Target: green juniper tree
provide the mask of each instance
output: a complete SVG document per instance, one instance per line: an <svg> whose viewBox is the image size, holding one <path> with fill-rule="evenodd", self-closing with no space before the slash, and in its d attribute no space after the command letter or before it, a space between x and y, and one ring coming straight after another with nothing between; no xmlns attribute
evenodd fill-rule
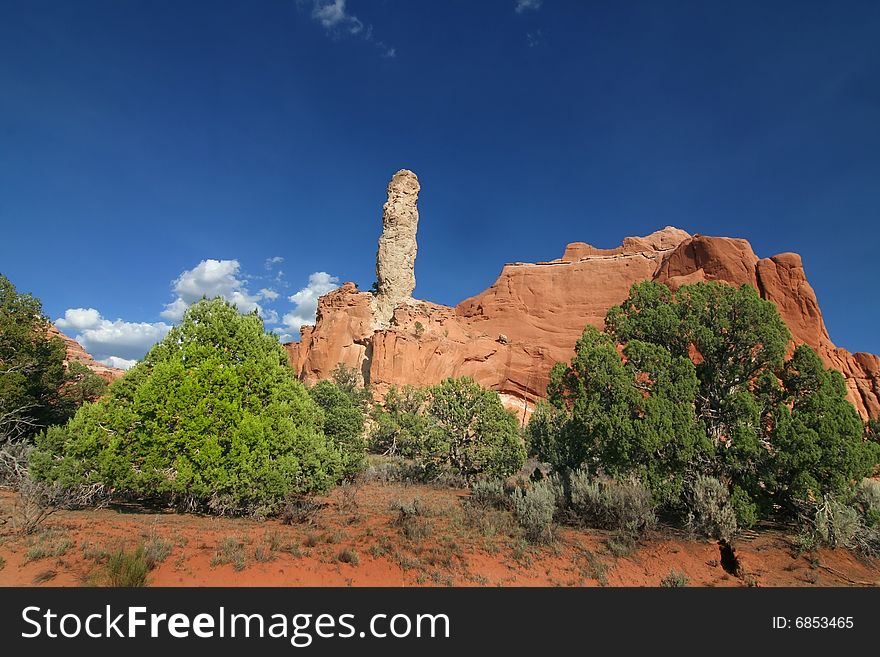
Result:
<svg viewBox="0 0 880 657"><path fill-rule="evenodd" d="M827 493L844 494L880 461L877 446L865 437L865 427L847 398L841 374L826 369L812 349L800 345L787 363L783 361L791 337L774 305L748 286L736 288L718 283L687 284L674 293L663 285L649 282L633 285L628 300L608 312L605 333L588 326L578 343L571 364L556 364L551 373L547 404L539 405L527 429L531 450L563 476L578 468L614 476L635 475L646 482L658 502L670 509L682 504L686 482L701 476L715 477L729 487L730 501L741 525L749 525L761 516L792 514L798 501L817 499Z"/></svg>
<svg viewBox="0 0 880 657"><path fill-rule="evenodd" d="M364 432L365 420L363 410L357 406L349 395L332 382L325 380L317 383L309 389L310 396L324 413L323 429L325 436L334 442L342 457L344 475L349 476L354 475L362 468L365 449Z"/></svg>
<svg viewBox="0 0 880 657"><path fill-rule="evenodd" d="M66 421L84 401L97 398L106 389L106 383L85 366L77 362L71 362L69 368L65 368L66 348L61 337L50 337L50 323L43 313L40 301L30 294L20 294L6 276L0 275L0 441L30 441L37 432L52 424Z"/></svg>
<svg viewBox="0 0 880 657"><path fill-rule="evenodd" d="M323 492L339 480L343 466L339 450L322 432L322 414L288 365L286 355L275 336L266 333L257 314L241 315L233 305L219 299L201 301L189 308L181 324L175 328L97 402L83 405L67 425L51 428L39 436L30 464L35 477L68 486L86 483L100 483L117 493L173 501L187 508L205 508L222 514L250 510L273 511L285 494Z"/></svg>

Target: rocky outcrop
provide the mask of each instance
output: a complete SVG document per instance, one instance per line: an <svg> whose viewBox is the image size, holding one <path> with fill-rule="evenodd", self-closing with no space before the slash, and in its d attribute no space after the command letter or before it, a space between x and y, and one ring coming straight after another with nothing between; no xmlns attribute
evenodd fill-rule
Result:
<svg viewBox="0 0 880 657"><path fill-rule="evenodd" d="M59 337L64 342L66 350L66 355L65 366L71 361L76 361L84 365L103 378L108 381L112 381L120 377L124 374L124 370L117 368L107 366L94 360L92 356L84 349L80 343L61 332L54 325L50 324L47 332L49 337Z"/></svg>
<svg viewBox="0 0 880 657"><path fill-rule="evenodd" d="M739 285L745 283L755 286L762 296L775 304L792 334L794 344L806 344L815 349L826 365L842 372L846 380L850 400L863 417L880 417L880 359L871 354L850 352L835 345L828 334L815 292L808 282L801 257L794 253L784 253L760 260L745 240L702 236L695 236L680 245L663 264L654 279L675 288L684 283L713 280Z"/></svg>
<svg viewBox="0 0 880 657"><path fill-rule="evenodd" d="M675 288L685 283L714 280L736 285L747 283L756 287L763 297L775 303L797 342L814 347L827 365L844 373L852 402L864 417L880 415L880 359L870 354L852 354L832 344L815 295L806 278L800 257L789 252L760 260L746 240L694 235L670 226L646 236L626 238L619 247L604 250L579 241L568 245L562 257L548 262L506 264L492 287L452 308L412 299L418 182L410 172L398 172L390 185L377 266L380 293L375 297L350 283L321 298L315 327L303 327L300 343L285 344L291 361L302 379L309 382L327 378L338 362L357 369L380 396L392 385L430 385L450 376L468 376L500 393L506 406L521 413L524 422L533 403L545 395L551 367L558 361L568 361L586 324L602 328L607 310L627 298L632 283L654 279ZM413 233L384 242L390 224L389 217L407 216Z"/></svg>
<svg viewBox="0 0 880 657"><path fill-rule="evenodd" d="M414 266L417 250L416 235L419 217L417 203L420 188L417 176L413 172L403 169L394 174L387 188L388 197L383 209L383 231L379 240L376 264L377 292L374 301L376 327L387 326L397 306L410 300L415 286Z"/></svg>

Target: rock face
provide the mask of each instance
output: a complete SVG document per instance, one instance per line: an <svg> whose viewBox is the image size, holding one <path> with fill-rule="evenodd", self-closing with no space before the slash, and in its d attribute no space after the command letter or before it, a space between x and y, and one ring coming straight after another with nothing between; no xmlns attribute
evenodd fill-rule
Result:
<svg viewBox="0 0 880 657"><path fill-rule="evenodd" d="M302 341L285 345L291 362L301 378L309 383L328 377L338 362L357 369L380 396L392 385L430 385L450 376L470 376L483 385L498 391L507 407L517 411L524 422L534 402L545 395L551 367L558 361L568 361L586 324L602 328L607 310L627 298L631 284L652 279L675 288L686 283L714 280L736 285L747 283L757 287L762 297L774 302L791 331L795 343L805 343L816 349L826 365L840 370L846 378L850 398L863 417L880 415L880 358L869 354L852 354L835 346L828 335L814 291L809 286L800 257L790 252L759 260L746 240L694 235L670 226L644 237L626 238L618 248L601 249L582 242L568 244L562 258L548 262L505 264L494 286L452 308L411 299L415 245L417 181L410 172L400 172L391 180L377 265L379 296L361 292L351 282L320 298L316 326L302 328ZM401 215L412 230L388 232Z"/></svg>
<svg viewBox="0 0 880 657"><path fill-rule="evenodd" d="M92 356L83 348L81 344L63 333L54 326L50 324L48 332L49 338L56 337L61 338L65 345L66 351L66 357L65 366L71 361L76 361L86 366L94 372L109 382L121 377L125 372L121 369L107 366L94 360Z"/></svg>
<svg viewBox="0 0 880 657"><path fill-rule="evenodd" d="M387 326L393 315L395 307L410 300L415 286L414 266L417 250L416 235L419 217L417 203L420 187L417 176L413 172L403 169L394 174L387 188L388 197L383 209L383 231L379 240L376 268L378 291L374 303L376 324L381 327Z"/></svg>

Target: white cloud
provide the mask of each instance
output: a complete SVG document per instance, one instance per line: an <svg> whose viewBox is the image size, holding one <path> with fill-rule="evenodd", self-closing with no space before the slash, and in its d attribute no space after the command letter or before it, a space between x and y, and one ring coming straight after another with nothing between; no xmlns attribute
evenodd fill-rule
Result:
<svg viewBox="0 0 880 657"><path fill-rule="evenodd" d="M312 18L323 26L327 31L336 35L343 34L354 35L366 41L374 44L380 51L382 58L392 58L396 56L396 49L387 45L381 41L374 39L372 26L367 26L356 16L348 11L346 7L346 0L313 0L313 6L311 14Z"/></svg>
<svg viewBox="0 0 880 657"><path fill-rule="evenodd" d="M316 0L312 13L312 17L319 22L324 27L328 29L343 29L352 34L359 34L364 28L363 23L355 16L346 12L346 0Z"/></svg>
<svg viewBox="0 0 880 657"><path fill-rule="evenodd" d="M126 359L114 356L98 361L102 364L124 370L127 370L134 366L138 361L135 359Z"/></svg>
<svg viewBox="0 0 880 657"><path fill-rule="evenodd" d="M516 13L522 13L529 10L538 10L542 5L543 0L515 0L515 9Z"/></svg>
<svg viewBox="0 0 880 657"><path fill-rule="evenodd" d="M73 308L65 310L65 316L56 320L56 324L60 329L81 331L85 329L90 329L95 328L101 323L101 315L96 309L90 308L86 309L82 308Z"/></svg>
<svg viewBox="0 0 880 657"><path fill-rule="evenodd" d="M277 328L272 331L277 335L279 340L282 344L295 341L294 335L289 333L283 328Z"/></svg>
<svg viewBox="0 0 880 657"><path fill-rule="evenodd" d="M319 297L337 288L339 279L325 272L314 272L309 277L308 285L289 297L289 301L295 304L295 308L290 312L285 314L282 319L286 331L298 331L303 325L314 323L316 315L317 305Z"/></svg>
<svg viewBox="0 0 880 657"><path fill-rule="evenodd" d="M56 326L65 332L76 333L75 338L93 357L102 362L113 358L134 361L143 357L151 346L163 338L172 326L162 322L151 323L143 322L129 322L119 319L113 321L103 318L96 309L73 308L65 311L65 316L55 321Z"/></svg>
<svg viewBox="0 0 880 657"><path fill-rule="evenodd" d="M274 256L265 260L264 266L266 270L272 270L275 265L279 265L284 262L284 258L280 256Z"/></svg>
<svg viewBox="0 0 880 657"><path fill-rule="evenodd" d="M176 300L166 305L164 310L159 314L163 317L172 321L180 321L182 318L189 305L181 298L177 298Z"/></svg>
<svg viewBox="0 0 880 657"><path fill-rule="evenodd" d="M160 316L173 321L179 321L189 306L204 297L213 298L218 296L234 304L241 313L249 313L257 310L261 316L266 316L266 312L258 302L264 299L274 300L278 295L274 290L265 289L256 294L251 294L248 290L243 275L240 275L240 263L236 260L220 260L208 259L202 261L194 268L183 272L173 283L173 290L178 298L166 305Z"/></svg>

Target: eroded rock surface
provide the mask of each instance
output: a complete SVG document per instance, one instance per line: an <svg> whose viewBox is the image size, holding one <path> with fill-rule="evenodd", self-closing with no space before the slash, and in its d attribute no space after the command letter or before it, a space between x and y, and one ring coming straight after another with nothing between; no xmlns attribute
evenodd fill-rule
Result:
<svg viewBox="0 0 880 657"><path fill-rule="evenodd" d="M418 178L413 172L403 169L394 174L387 188L388 197L383 209L383 231L379 239L376 268L378 291L374 299L375 320L378 327L385 327L393 316L394 308L410 300L415 286L414 264L417 252L416 235L419 217L417 202L420 189Z"/></svg>
<svg viewBox="0 0 880 657"><path fill-rule="evenodd" d="M84 365L103 378L108 381L112 381L120 377L124 374L124 370L108 366L98 362L84 349L82 345L72 338L66 335L59 330L54 325L50 324L48 332L49 337L59 337L63 340L66 350L66 358L65 365L71 361L76 361Z"/></svg>
<svg viewBox="0 0 880 657"><path fill-rule="evenodd" d="M776 304L795 341L815 348L825 363L845 374L850 399L864 417L880 415L880 358L870 354L852 354L834 345L829 336L813 289L808 284L801 257L789 252L760 260L746 240L694 235L670 226L644 237L627 237L619 247L604 250L579 241L568 245L560 259L541 263L506 264L494 285L452 308L412 299L416 243L418 180L410 171L400 171L392 179L383 217L384 228L377 259L379 295L360 292L351 282L321 298L315 327L303 327L301 342L286 345L291 362L303 380L312 382L328 377L338 362L357 369L380 396L392 385L430 385L450 376L468 376L500 393L505 405L527 417L530 407L544 395L553 363L570 360L576 341L587 324L602 328L608 309L626 299L633 282L655 280L676 288L685 283L714 280L736 285L747 283L756 287L762 296Z"/></svg>

